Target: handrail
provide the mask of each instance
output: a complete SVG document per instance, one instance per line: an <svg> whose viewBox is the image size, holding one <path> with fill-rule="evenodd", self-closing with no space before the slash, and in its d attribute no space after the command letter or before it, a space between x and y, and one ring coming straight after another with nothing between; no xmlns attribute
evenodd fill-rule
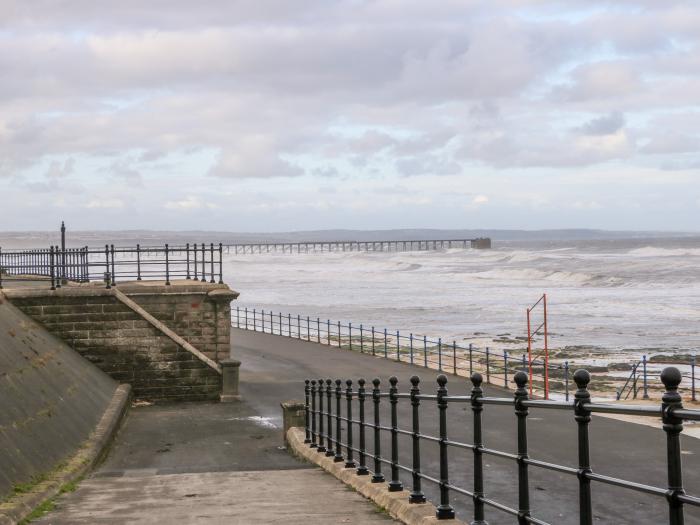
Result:
<svg viewBox="0 0 700 525"><path fill-rule="evenodd" d="M48 248L25 250L0 250L0 290L3 286L3 281L47 281L52 291L69 282L84 283L96 281L104 282L108 289L121 281L162 280L169 286L172 279L198 280L211 283L223 283L223 244L187 243L183 245L168 245L153 247L142 247L139 243L134 247L116 247L112 244L107 244L102 248L63 248L55 245Z"/></svg>
<svg viewBox="0 0 700 525"><path fill-rule="evenodd" d="M376 377L366 389L366 379L359 378L357 391L353 391L353 380L330 379L304 380L304 443L338 462L345 461L345 468L354 468L357 475L371 475L374 483L386 483L382 465L389 465L387 490L391 492L404 490L401 472L412 475L408 502L421 503L427 501L421 485L423 480L435 483L439 490L439 505L436 510L437 519L455 518L455 510L450 500L454 493L473 503L473 523L486 524L486 506L516 517L519 523L548 523L537 517L530 498L529 467L542 468L578 478L578 505L571 511L578 511L580 525L591 525L594 520L592 482L619 487L667 502L669 525L681 525L684 521L684 506L700 507L700 497L687 495L683 484L680 439L684 420L700 420L700 410L684 409L678 388L683 376L677 368L667 367L659 374L665 390L660 405L637 406L592 403L588 387L592 376L587 370L577 370L573 376L577 388L573 404L543 400L531 401L527 388L528 374L519 370L512 378L517 387L511 399L483 397L483 376L476 372L471 375L472 390L469 397L448 395L446 375L437 376L437 396L421 395L419 376L410 377L411 387L408 392L399 392L397 377L389 378L389 392L380 390L381 380ZM594 412L645 416L659 419L666 434L667 481L665 486L655 486L653 478L642 483L593 471L590 460L592 443L589 438L589 426ZM578 428L575 466L558 464L529 457L527 419L530 407L541 409L570 410ZM484 442L482 414L489 401L512 405L517 422L515 451L503 451L487 447ZM516 462L517 468L518 506L511 506L488 497L483 458L485 454ZM472 444L448 439L448 426L463 413L461 409L447 418L448 408L455 402L469 402L472 410ZM460 450L471 450L473 478L472 487L460 487L450 480L450 447ZM422 401L435 399L440 435L433 436L421 432L419 423L426 406ZM422 440L439 445L439 473L426 473L421 450ZM411 438L412 465L400 463L398 434ZM411 431L399 423L398 403L409 399L411 407ZM382 400L389 398L390 424L382 426L380 412ZM381 456L382 431L390 435L389 459ZM372 422L365 420L365 402L373 406ZM354 431L359 433L359 448L353 447ZM358 409L359 419L352 418L355 403ZM373 473L369 470L368 458L374 461ZM368 427L373 434L368 441L366 434ZM342 399L347 407L343 416Z"/></svg>
<svg viewBox="0 0 700 525"><path fill-rule="evenodd" d="M527 353L517 353L478 346L473 343L458 344L457 341L410 332L404 332L349 322L334 321L295 314L237 306L232 313L232 325L236 328L266 333L356 351L374 356L467 376L477 370L484 374L486 383L513 388L510 372L529 369ZM572 368L567 360L559 364L548 363L547 374L550 379L550 393L569 401L572 395ZM648 400L648 362L645 355L641 362L642 375L638 374L633 388L626 386L616 394L619 401L622 392L628 392L626 398L633 394L636 400L637 392L643 392ZM689 363L690 372L683 375L684 382L682 386L690 392L693 402L697 398L696 375L696 361L694 356ZM542 359L533 359L532 364L538 372L533 374L534 389L543 396L545 381L544 369L546 362ZM551 383L553 377L559 380L558 384ZM641 380L643 387L636 387Z"/></svg>

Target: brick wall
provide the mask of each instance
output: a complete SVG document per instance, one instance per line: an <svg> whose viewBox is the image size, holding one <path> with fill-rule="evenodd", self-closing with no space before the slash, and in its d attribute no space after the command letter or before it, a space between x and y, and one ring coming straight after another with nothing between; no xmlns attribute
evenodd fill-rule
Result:
<svg viewBox="0 0 700 525"><path fill-rule="evenodd" d="M221 390L221 375L188 351L183 348L115 297L112 292L99 285L66 286L56 291L29 289L8 291L7 296L19 309L36 320L117 381L131 383L135 398L156 401L205 400L217 399ZM230 301L237 295L224 285L185 281L166 286L146 282L120 285L119 290L184 339L213 360L218 361L229 357L230 335Z"/></svg>

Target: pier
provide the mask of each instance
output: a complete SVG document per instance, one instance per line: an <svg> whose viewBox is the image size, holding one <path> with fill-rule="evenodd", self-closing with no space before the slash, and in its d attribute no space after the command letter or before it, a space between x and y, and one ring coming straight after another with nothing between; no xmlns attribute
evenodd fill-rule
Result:
<svg viewBox="0 0 700 525"><path fill-rule="evenodd" d="M239 243L223 245L227 253L241 254L284 253L344 252L397 252L439 250L457 248L491 249L491 238L476 238L474 239L443 239L421 240L336 241L273 242Z"/></svg>

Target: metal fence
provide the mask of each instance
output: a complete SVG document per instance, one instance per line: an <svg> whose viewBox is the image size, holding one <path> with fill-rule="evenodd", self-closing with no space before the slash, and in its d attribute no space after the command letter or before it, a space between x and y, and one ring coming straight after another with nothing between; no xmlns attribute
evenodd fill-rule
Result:
<svg viewBox="0 0 700 525"><path fill-rule="evenodd" d="M649 369L659 366L660 363L648 360L645 354L641 360L633 363L630 373L621 387L617 389L616 399L621 400L636 399L640 397L645 400L650 398L650 391L658 391L658 385L649 380L657 373ZM697 401L696 374L697 359L695 355L691 355L687 364L683 363L684 369L680 370L682 377L682 382L689 386L692 401Z"/></svg>
<svg viewBox="0 0 700 525"><path fill-rule="evenodd" d="M188 244L173 246L166 244L160 247L143 247L138 244L134 247L116 247L112 244L99 248L64 248L53 246L43 249L21 250L0 250L0 289L9 282L36 281L45 281L53 290L70 281L79 283L101 281L109 288L122 281L164 280L166 285L170 285L171 279L190 279L213 283L223 283L222 244Z"/></svg>
<svg viewBox="0 0 700 525"><path fill-rule="evenodd" d="M527 351L513 352L485 347L417 334L353 323L244 307L236 307L233 324L236 328L272 334L351 350L469 377L474 371L482 371L486 383L510 388L514 388L509 373L516 371L528 371L529 366ZM545 363L544 359L532 359L533 380L530 386L530 396L536 391L546 399L553 398L569 401L572 395L573 383L573 366L568 360L561 363ZM650 362L644 355L641 360L632 363L629 376L619 378L617 391L609 390L619 400L650 398L649 393L660 394L660 387L651 380L658 375L660 363ZM692 356L687 363L673 363L683 367L681 391L688 393L693 402L697 400L697 390L696 357ZM549 383L549 392L544 387L546 378Z"/></svg>
<svg viewBox="0 0 700 525"><path fill-rule="evenodd" d="M527 354L512 354L505 350L494 350L487 347L479 347L472 343L466 345L422 335L391 330L347 322L324 320L285 313L236 307L233 323L236 328L262 332L361 352L376 356L461 375L470 375L475 371L483 371L486 382L510 388L511 384L510 373L517 370L527 370L529 366ZM569 401L571 376L568 361L560 365L549 365L550 392ZM544 360L535 360L532 364L534 374L534 389L544 393Z"/></svg>
<svg viewBox="0 0 700 525"><path fill-rule="evenodd" d="M365 379L358 379L358 391L353 391L353 381L336 379L305 380L305 443L355 471L357 475L370 475L369 461L373 462L372 482L385 483L383 465L388 466L390 479L387 484L388 491L403 491L400 471L410 474L412 482L409 502L420 503L427 501L421 485L423 481L437 484L440 493L436 514L437 519L450 519L456 515L450 499L454 494L465 496L473 502L473 524L486 525L487 507L514 516L519 524L547 524L530 505L529 469L533 467L568 475L578 479L579 524L592 525L594 517L591 482L627 489L668 502L668 524L679 525L684 522L684 505L700 506L700 498L686 494L683 485L680 439L684 421L700 421L700 410L685 409L678 391L681 375L678 369L670 367L663 370L660 377L665 389L660 405L624 406L592 402L588 386L592 376L585 370L577 370L573 375L577 388L573 401L531 400L527 390L528 376L522 370L512 377L517 386L513 398L485 396L482 389L483 377L479 372L471 375L472 390L469 396L448 395L446 376L437 377L437 394L421 394L417 375L410 378L410 392L399 392L397 377L390 377L388 391L381 391L379 379L373 379L371 391L365 389ZM666 436L667 484L662 487L630 481L594 472L591 467L589 429L593 413L622 414L661 419ZM572 457L572 465L562 465L531 458L528 453L528 416L530 409L571 411L578 430L577 462ZM517 423L517 451L492 450L483 442L482 414L490 404L512 406ZM484 455L513 461L517 466L518 501L516 509L489 496L484 477ZM447 410L454 404L471 406L474 442L468 443L449 440ZM459 487L450 482L450 465L448 449L473 452L473 484L469 487ZM439 473L425 473L421 467L421 444L426 441L439 444ZM439 436L423 434L420 429L421 410L438 410ZM399 463L398 435L408 436L411 440L412 464ZM410 430L399 426L398 405L404 399L411 404ZM390 425L380 421L380 405L384 399L390 403ZM389 459L381 454L381 432L391 434ZM368 399L373 405L373 418L366 418L365 403ZM367 428L372 432L371 447L367 443ZM357 406L358 419L353 418L353 405ZM360 440L356 448L354 439L356 429ZM455 420L456 414L448 420L463 425Z"/></svg>

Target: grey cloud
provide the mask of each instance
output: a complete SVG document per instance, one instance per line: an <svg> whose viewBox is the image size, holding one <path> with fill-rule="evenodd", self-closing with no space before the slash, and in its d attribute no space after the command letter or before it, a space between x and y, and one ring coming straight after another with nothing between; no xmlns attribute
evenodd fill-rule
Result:
<svg viewBox="0 0 700 525"><path fill-rule="evenodd" d="M575 129L576 132L588 135L606 135L614 133L622 129L625 123L624 115L620 112L614 112L607 115L595 118L587 122L582 126Z"/></svg>

